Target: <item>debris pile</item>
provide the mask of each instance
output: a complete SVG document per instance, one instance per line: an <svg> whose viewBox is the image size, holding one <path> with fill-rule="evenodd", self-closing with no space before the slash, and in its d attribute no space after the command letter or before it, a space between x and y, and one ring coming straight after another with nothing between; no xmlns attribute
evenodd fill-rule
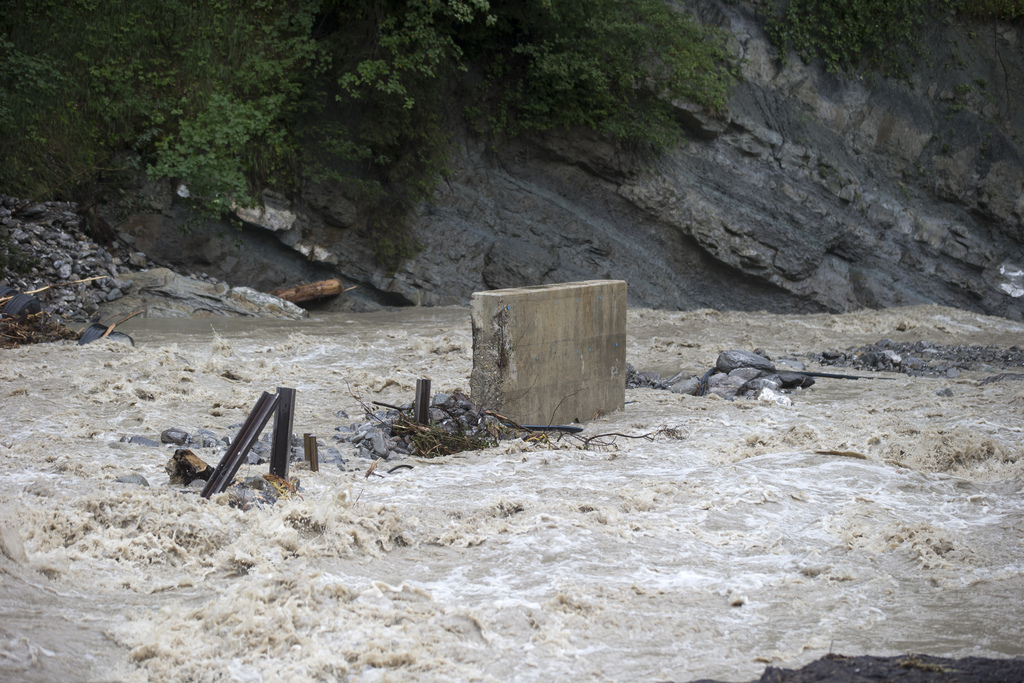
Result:
<svg viewBox="0 0 1024 683"><path fill-rule="evenodd" d="M77 339L78 333L64 326L60 321L44 311L14 316L0 315L0 349L9 349L23 345Z"/></svg>
<svg viewBox="0 0 1024 683"><path fill-rule="evenodd" d="M121 273L144 269L148 265L145 255L131 250L122 244L105 249L86 235L83 229L83 218L76 204L67 202L34 203L0 195L0 242L5 242L10 262L6 268L0 266L0 281L23 291L30 291L52 286L37 295L49 312L66 320L85 321L97 311L100 301L119 299L130 286L117 278ZM53 285L90 279L99 278L66 287L57 287Z"/></svg>
<svg viewBox="0 0 1024 683"><path fill-rule="evenodd" d="M460 391L452 394L436 393L431 401L428 424L417 424L412 418L413 406L386 406L386 411L365 410L368 422L336 427L334 441L347 443L353 446L358 457L372 460L383 458L388 461L396 461L410 455L429 458L470 450L478 450L495 445L499 439L518 437L519 431L496 416L482 412Z"/></svg>
<svg viewBox="0 0 1024 683"><path fill-rule="evenodd" d="M240 480L236 479L225 491L228 505L244 510L272 505L279 499L301 497L299 490L299 480L293 477L287 479L268 473L267 474L248 476ZM177 449L164 467L169 476L169 486L189 486L196 482L208 482L215 472L214 468L189 449Z"/></svg>
<svg viewBox="0 0 1024 683"><path fill-rule="evenodd" d="M673 380L677 381L682 378L682 372L668 380L663 380L659 372L641 372L636 370L631 364L626 362L626 370L625 385L627 389L646 388L650 388L662 390L668 390L673 384Z"/></svg>

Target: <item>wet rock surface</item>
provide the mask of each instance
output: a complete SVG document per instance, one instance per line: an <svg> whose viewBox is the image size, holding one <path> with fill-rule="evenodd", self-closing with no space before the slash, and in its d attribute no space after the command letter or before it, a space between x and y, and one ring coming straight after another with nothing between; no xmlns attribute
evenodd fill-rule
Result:
<svg viewBox="0 0 1024 683"><path fill-rule="evenodd" d="M298 319L308 314L301 307L247 287L233 287L205 273L186 275L164 268L123 240L117 239L106 245L99 244L88 235L78 205L70 202L34 203L0 194L0 249L4 250L7 267L0 266L0 286L13 290L0 292L0 297L21 296L34 306L30 312L42 311L66 322L85 322L126 315L137 310L156 317L188 317L206 315L262 316Z"/></svg>
<svg viewBox="0 0 1024 683"><path fill-rule="evenodd" d="M859 656L850 657L831 653L799 669L785 669L768 666L756 683L815 683L826 681L833 683L859 683L869 681L899 681L905 683L1007 683L1024 680L1024 658L1000 659L975 657L947 658L924 655L910 655L891 657ZM709 679L701 679L691 683L722 683Z"/></svg>
<svg viewBox="0 0 1024 683"><path fill-rule="evenodd" d="M806 372L777 370L764 351L727 350L720 353L714 366L699 377L689 376L683 371L668 379L662 379L659 373L637 371L627 362L626 388L651 388L671 391L675 393L702 396L714 394L726 399L746 398L773 401L782 405L789 405L793 401L785 395L795 390L809 388L816 380Z"/></svg>
<svg viewBox="0 0 1024 683"><path fill-rule="evenodd" d="M827 350L811 355L810 359L824 366L847 367L865 371L879 371L903 373L913 376L956 377L961 371L976 370L999 370L1024 366L1024 349L1018 346L1001 349L996 346L972 346L942 345L924 341L898 343L887 339L883 339L873 344L839 350Z"/></svg>
<svg viewBox="0 0 1024 683"><path fill-rule="evenodd" d="M708 0L683 3L703 21L725 31L742 73L724 112L714 117L687 102L672 102L690 139L659 157L635 154L589 130L561 130L493 143L466 130L457 133L446 182L439 184L431 203L417 208L409 218L422 251L390 271L375 264L364 217L339 182L309 183L293 193L263 192L264 210L240 215L247 227L237 234L220 225L185 236L177 229L190 219L169 182L149 183L135 204L152 210L131 215L118 227L142 250L185 267L195 267L264 290L337 276L360 288L323 306L335 311L380 305L464 305L475 290L607 278L628 280L630 306L688 310L700 308L807 313L936 303L1019 320L1024 316L1024 166L1021 162L1024 108L997 105L995 93L1020 82L1024 71L1016 28L992 24L993 40L977 40L970 28L944 22L929 39L930 56L906 79L845 77L791 55L785 65L766 35L763 3ZM967 60L956 45L972 45Z"/></svg>
<svg viewBox="0 0 1024 683"><path fill-rule="evenodd" d="M49 286L46 290L33 294L50 312L66 320L80 322L91 320L103 302L116 300L131 290L131 285L121 279L124 274L141 270L150 264L145 255L131 250L126 244L115 244L105 249L86 234L83 218L77 211L78 205L68 202L52 202L34 203L0 194L0 241L6 241L9 261L28 265L27 272L18 275L0 268L0 283L22 292L29 292ZM88 282L66 284L93 278Z"/></svg>
<svg viewBox="0 0 1024 683"><path fill-rule="evenodd" d="M782 358L778 369L763 349L753 351L727 350L720 353L714 366L701 377L689 376L683 371L668 379L655 372L640 372L627 363L626 372L627 389L650 388L697 396L713 393L727 399L744 398L771 400L784 404L789 401L782 396L796 390L809 388L815 384L815 377L832 378L838 381L856 376L843 373L828 373L808 371L804 363L795 358ZM885 372L927 377L956 378L963 371L990 371L1024 368L1024 350L1017 346L1002 348L996 346L944 345L923 341L897 343L886 338L875 343L841 350L829 350L807 355L808 360L826 367L850 368L861 373ZM981 380L980 384L1023 379L1024 373L1003 372ZM952 396L948 386L942 395Z"/></svg>

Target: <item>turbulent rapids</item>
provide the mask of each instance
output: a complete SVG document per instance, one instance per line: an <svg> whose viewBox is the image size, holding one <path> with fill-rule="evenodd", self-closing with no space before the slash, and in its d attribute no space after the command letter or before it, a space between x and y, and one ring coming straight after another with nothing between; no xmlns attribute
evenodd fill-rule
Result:
<svg viewBox="0 0 1024 683"><path fill-rule="evenodd" d="M370 403L408 404L418 378L431 377L435 391L468 393L472 358L468 309L443 308L318 316L306 321L133 319L122 325L136 346L105 339L81 347L70 341L0 350L0 642L0 678L7 680L501 680L757 678L767 665L796 668L829 653L1004 658L1024 655L1024 381L984 379L1024 372L990 354L949 373L877 373L888 381L820 380L788 395L793 404L681 394L650 388L627 389L625 409L586 424L582 435L659 433L654 439L503 441L491 448L428 459L406 457L407 467L379 477L324 462L316 474L294 463L300 494L246 512L169 482L165 467L175 447L125 443L123 437L156 438L169 427L230 435L263 390L296 387L295 433L313 433L357 463L351 444L331 439ZM627 361L639 370L699 377L723 349L753 349L801 360L809 371L835 371L819 354L878 343L1009 348L1024 341L1024 324L928 305L830 316L629 310ZM224 448L214 442L194 452L214 465ZM243 465L240 475L262 475L267 466ZM114 481L140 474L151 486Z"/></svg>

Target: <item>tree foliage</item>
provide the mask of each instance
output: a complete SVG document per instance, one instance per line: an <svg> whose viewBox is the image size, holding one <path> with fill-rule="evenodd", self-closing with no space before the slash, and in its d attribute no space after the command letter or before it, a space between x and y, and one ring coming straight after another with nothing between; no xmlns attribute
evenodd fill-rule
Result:
<svg viewBox="0 0 1024 683"><path fill-rule="evenodd" d="M924 50L921 40L924 27L937 17L1013 21L1024 17L1024 0L791 0L769 18L767 29L774 43L784 54L791 46L806 63L819 57L829 71L836 72L860 68L879 71L888 75L902 74Z"/></svg>
<svg viewBox="0 0 1024 683"><path fill-rule="evenodd" d="M405 257L412 246L402 229L408 209L428 198L445 171L454 115L468 114L479 130L498 136L583 125L631 144L667 147L681 137L669 101L685 98L723 109L731 79L723 37L661 0L179 0L6 0L0 7L0 184L9 192L34 197L68 196L75 185L134 163L154 177L180 179L197 201L213 211L252 201L263 184L291 190L305 177L340 179L360 203L384 261Z"/></svg>

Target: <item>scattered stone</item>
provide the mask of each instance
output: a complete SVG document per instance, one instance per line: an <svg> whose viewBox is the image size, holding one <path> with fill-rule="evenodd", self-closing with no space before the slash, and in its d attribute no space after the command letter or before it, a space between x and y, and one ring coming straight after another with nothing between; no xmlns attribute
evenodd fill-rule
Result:
<svg viewBox="0 0 1024 683"><path fill-rule="evenodd" d="M334 464L338 466L338 468L345 471L347 462L336 447L328 447L319 451L320 463Z"/></svg>
<svg viewBox="0 0 1024 683"><path fill-rule="evenodd" d="M246 457L247 463L251 465L260 465L268 462L271 449L270 444L262 440L255 442ZM268 438L268 434L263 438Z"/></svg>
<svg viewBox="0 0 1024 683"><path fill-rule="evenodd" d="M782 384L777 374L754 378L747 383L744 388L758 393L758 398L761 399L761 392L767 389L773 392L777 392L781 389Z"/></svg>
<svg viewBox="0 0 1024 683"><path fill-rule="evenodd" d="M810 355L811 359L827 366L856 368L862 370L897 372L913 376L956 377L960 372L990 368L1007 368L1024 366L1024 349L1016 345L1004 350L996 346L965 346L939 345L926 341L899 343L883 338L876 343L860 347L852 347L842 351L833 349Z"/></svg>
<svg viewBox="0 0 1024 683"><path fill-rule="evenodd" d="M242 485L253 490L264 491L271 488L268 482L260 475L247 476L242 483Z"/></svg>
<svg viewBox="0 0 1024 683"><path fill-rule="evenodd" d="M776 366L780 368L780 366L792 371L802 371L806 370L806 365L802 362L794 358L781 358L776 361Z"/></svg>
<svg viewBox="0 0 1024 683"><path fill-rule="evenodd" d="M780 371L777 375L783 388L789 389L796 388L808 388L815 384L815 379L806 375L795 372Z"/></svg>
<svg viewBox="0 0 1024 683"><path fill-rule="evenodd" d="M378 430L374 430L370 438L371 448L375 454L382 457L386 457L389 452L388 445L383 436L382 432Z"/></svg>
<svg viewBox="0 0 1024 683"><path fill-rule="evenodd" d="M276 498L270 492L255 490L251 488L243 486L231 486L223 495L224 499L230 507L246 511L255 508L261 508L276 503Z"/></svg>
<svg viewBox="0 0 1024 683"><path fill-rule="evenodd" d="M758 396L759 401L773 402L783 406L792 406L792 399L785 395L777 393L776 391L768 387L764 387L761 391Z"/></svg>
<svg viewBox="0 0 1024 683"><path fill-rule="evenodd" d="M800 372L790 371L776 371L775 366L762 349L755 353L741 350L727 350L719 354L715 367L707 371L703 377L685 378L685 372L678 373L668 380L662 380L658 373L636 371L630 364L626 365L626 388L645 388L666 389L675 393L699 396L711 393L731 401L741 396L752 399L760 398L765 389L779 396L793 389L811 387L815 380ZM787 367L804 367L801 362L791 359L786 362ZM789 405L784 401L775 402Z"/></svg>
<svg viewBox="0 0 1024 683"><path fill-rule="evenodd" d="M198 438L194 439L198 445L204 448L211 448L218 447L221 442L215 433L208 430L200 429L195 431Z"/></svg>
<svg viewBox="0 0 1024 683"><path fill-rule="evenodd" d="M223 494L229 506L245 510L274 505L278 499L299 496L300 482L297 478L284 479L272 474L247 477L243 482L234 484Z"/></svg>
<svg viewBox="0 0 1024 683"><path fill-rule="evenodd" d="M719 373L711 375L708 381L709 392L714 393L724 398L731 399L737 396L751 378L746 373L732 374ZM760 372L755 369L754 372Z"/></svg>
<svg viewBox="0 0 1024 683"><path fill-rule="evenodd" d="M121 441L135 445L139 445L147 447L159 447L161 443L143 436L134 435L132 436L126 436L122 437Z"/></svg>
<svg viewBox="0 0 1024 683"><path fill-rule="evenodd" d="M150 485L146 478L141 475L135 474L125 475L116 478L114 481L120 483L133 484L145 487L149 487Z"/></svg>
<svg viewBox="0 0 1024 683"><path fill-rule="evenodd" d="M168 444L181 445L187 445L192 441L190 434L185 430L178 428L173 428L162 431L161 435L161 442Z"/></svg>
<svg viewBox="0 0 1024 683"><path fill-rule="evenodd" d="M955 394L949 387L945 387L935 392L936 395L942 397L951 397Z"/></svg>
<svg viewBox="0 0 1024 683"><path fill-rule="evenodd" d="M688 379L676 382L669 387L670 391L677 394L696 395L700 385L700 379L693 377Z"/></svg>
<svg viewBox="0 0 1024 683"><path fill-rule="evenodd" d="M17 219L8 218L6 226L0 226L0 238L5 238L17 252L21 262L32 265L27 268L19 268L17 273L0 268L0 282L24 292L47 288L33 295L42 303L46 312L63 320L86 323L101 301L107 301L119 285L112 284L110 267L115 257L128 262L129 252L126 244L118 242L106 248L100 246L85 234L77 204L65 202L43 202L24 209L20 200L0 194L0 212L17 214ZM96 277L103 278L73 285L68 283ZM137 266L129 266L126 270L136 270Z"/></svg>
<svg viewBox="0 0 1024 683"><path fill-rule="evenodd" d="M766 371L762 369L750 366L738 367L727 374L731 382L737 383L742 386L764 375Z"/></svg>
<svg viewBox="0 0 1024 683"><path fill-rule="evenodd" d="M669 388L669 382L662 380L660 374L652 372L637 372L631 364L626 363L626 372L625 385L627 389L646 388L651 388L664 390Z"/></svg>

